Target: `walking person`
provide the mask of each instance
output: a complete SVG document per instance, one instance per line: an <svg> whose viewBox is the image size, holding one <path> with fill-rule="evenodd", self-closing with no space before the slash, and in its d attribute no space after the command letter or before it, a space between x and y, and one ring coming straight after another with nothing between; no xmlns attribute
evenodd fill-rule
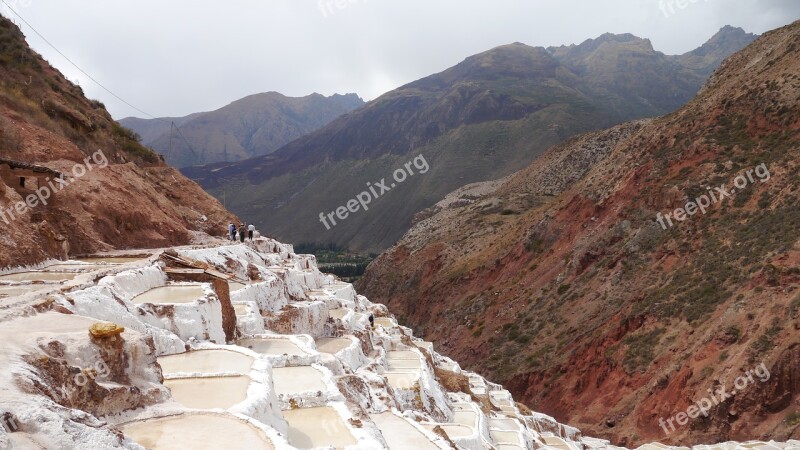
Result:
<svg viewBox="0 0 800 450"><path fill-rule="evenodd" d="M244 243L246 234L246 228L244 224L240 224L238 231L239 233L240 242L243 243Z"/></svg>
<svg viewBox="0 0 800 450"><path fill-rule="evenodd" d="M233 224L235 223L230 223L228 229L229 233L229 237L231 241L236 241L236 226Z"/></svg>
<svg viewBox="0 0 800 450"><path fill-rule="evenodd" d="M250 241L252 241L254 236L255 228L255 227L251 222L248 227L248 237Z"/></svg>

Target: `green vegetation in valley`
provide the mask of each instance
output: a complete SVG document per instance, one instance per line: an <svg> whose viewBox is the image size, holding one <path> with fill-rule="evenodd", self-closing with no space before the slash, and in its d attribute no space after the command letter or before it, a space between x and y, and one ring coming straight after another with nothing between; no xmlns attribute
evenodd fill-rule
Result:
<svg viewBox="0 0 800 450"><path fill-rule="evenodd" d="M331 273L349 282L354 282L361 278L370 262L377 256L376 254L362 255L350 252L346 249L333 243L326 244L312 243L301 243L294 246L295 252L299 254L312 254L316 256L319 268L322 272Z"/></svg>

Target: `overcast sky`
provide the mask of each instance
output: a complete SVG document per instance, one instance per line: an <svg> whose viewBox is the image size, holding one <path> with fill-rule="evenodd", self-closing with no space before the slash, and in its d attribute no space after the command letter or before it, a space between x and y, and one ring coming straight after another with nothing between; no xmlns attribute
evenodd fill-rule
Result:
<svg viewBox="0 0 800 450"><path fill-rule="evenodd" d="M107 88L140 109L158 116L178 116L216 109L244 96L270 90L293 96L355 92L368 101L396 87L447 68L469 56L499 45L517 42L540 46L578 43L606 32L633 34L651 39L656 50L675 55L697 48L724 25L740 26L749 32L762 33L800 19L800 0L286 0L81 0L2 0L10 5L56 47ZM98 87L25 26L20 24L31 45L71 80L80 83L89 97L103 101L115 118L143 116ZM4 4L0 9L3 15L14 17Z"/></svg>

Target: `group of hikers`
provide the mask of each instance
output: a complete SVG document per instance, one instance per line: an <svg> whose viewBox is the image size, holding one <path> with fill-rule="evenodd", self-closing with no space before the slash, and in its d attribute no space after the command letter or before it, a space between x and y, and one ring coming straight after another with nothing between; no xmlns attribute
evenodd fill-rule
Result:
<svg viewBox="0 0 800 450"><path fill-rule="evenodd" d="M237 239L237 234L241 243L245 242L245 237L252 241L254 237L255 227L252 223L246 226L242 222L237 229L235 223L230 223L228 228L230 240L235 242Z"/></svg>

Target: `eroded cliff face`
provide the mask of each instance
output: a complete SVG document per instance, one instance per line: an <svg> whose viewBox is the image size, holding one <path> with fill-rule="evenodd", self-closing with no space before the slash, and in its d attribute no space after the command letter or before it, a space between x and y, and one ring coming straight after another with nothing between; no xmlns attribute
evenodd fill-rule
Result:
<svg viewBox="0 0 800 450"><path fill-rule="evenodd" d="M198 233L220 234L234 217L197 185L163 163L159 156L139 144L131 132L114 121L101 103L87 99L80 88L70 82L28 47L20 30L6 18L0 18L1 51L4 56L0 62L0 235L0 269L78 254L128 248L147 248L190 243Z"/></svg>
<svg viewBox="0 0 800 450"><path fill-rule="evenodd" d="M692 443L764 437L797 437L798 367L792 365L800 327L800 268L798 168L800 125L800 23L768 33L726 61L692 102L672 115L585 135L551 149L531 166L504 180L463 188L421 215L405 237L370 266L359 287L370 297L385 304L443 352L472 369L504 383L521 401L587 431L632 446L654 438L674 443ZM751 383L736 395L714 403L706 416L665 432L660 422L674 417L762 364L771 377Z"/></svg>

